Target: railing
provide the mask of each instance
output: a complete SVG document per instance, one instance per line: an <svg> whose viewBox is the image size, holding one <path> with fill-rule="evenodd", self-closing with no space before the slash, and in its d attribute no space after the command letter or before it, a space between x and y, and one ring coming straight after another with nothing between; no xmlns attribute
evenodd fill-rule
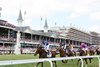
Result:
<svg viewBox="0 0 100 67"><path fill-rule="evenodd" d="M51 67L53 67L52 61L64 60L67 59L65 60L72 59L81 59L81 67L83 67L84 63L83 62L83 58L98 58L99 66L100 67L100 55L96 56L98 55L94 56L79 56L73 57L69 57L55 58L51 58L47 59L49 58L41 59L34 59L20 60L12 60L4 61L0 61L0 65L7 65L20 64L30 63L43 62L48 61L50 63Z"/></svg>

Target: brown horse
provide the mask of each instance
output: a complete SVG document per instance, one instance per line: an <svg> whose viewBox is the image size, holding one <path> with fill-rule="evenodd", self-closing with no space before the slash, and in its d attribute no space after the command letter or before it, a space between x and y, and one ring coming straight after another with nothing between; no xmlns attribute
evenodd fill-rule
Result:
<svg viewBox="0 0 100 67"><path fill-rule="evenodd" d="M76 56L76 51L72 50L68 48L66 49L66 53L68 57L72 56Z"/></svg>
<svg viewBox="0 0 100 67"><path fill-rule="evenodd" d="M49 58L47 57L47 53L42 47L38 47L34 55L35 57L38 53L39 54L39 58ZM51 51L52 56L50 57L52 58L56 57L56 51ZM36 64L36 67L41 63L41 67L43 67L43 62L40 62ZM56 62L57 61L52 61L55 63L55 67L57 67Z"/></svg>
<svg viewBox="0 0 100 67"><path fill-rule="evenodd" d="M67 55L68 57L72 56L76 56L76 51L74 49L72 44L69 44L66 50Z"/></svg>
<svg viewBox="0 0 100 67"><path fill-rule="evenodd" d="M60 57L66 57L66 53L63 48L59 47L58 47L56 51L57 53L59 50ZM67 60L62 60L62 63L67 63Z"/></svg>
<svg viewBox="0 0 100 67"><path fill-rule="evenodd" d="M99 51L100 48L97 48L96 50L96 54L99 55L100 55L100 49Z"/></svg>
<svg viewBox="0 0 100 67"><path fill-rule="evenodd" d="M80 48L79 47L78 53L79 51L79 56L82 56L93 55L95 54L93 50L87 50L85 51ZM83 59L85 62L87 66L88 62L87 60L89 59L90 64L92 62L90 61L94 58L83 58ZM78 65L80 60L80 58L77 63Z"/></svg>
<svg viewBox="0 0 100 67"><path fill-rule="evenodd" d="M100 55L100 48L98 44L95 48L96 54L99 55Z"/></svg>

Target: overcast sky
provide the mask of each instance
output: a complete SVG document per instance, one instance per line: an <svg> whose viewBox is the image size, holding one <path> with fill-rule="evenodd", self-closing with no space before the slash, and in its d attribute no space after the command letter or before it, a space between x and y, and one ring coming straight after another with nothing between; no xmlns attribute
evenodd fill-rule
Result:
<svg viewBox="0 0 100 67"><path fill-rule="evenodd" d="M1 16L0 18L6 20L10 23L15 24L13 25L18 25L17 21L15 20L17 20L20 9L21 9L24 21L23 23L25 23L22 25L29 26L33 29L42 29L46 18L48 22L48 26L50 27L55 26L55 22L57 26L69 26L71 24L76 27L82 29L86 30L87 31L89 30L99 32L100 34L100 0L0 0L0 7L2 7ZM26 12L25 16L24 13L24 12ZM41 18L42 16L42 20L41 22Z"/></svg>

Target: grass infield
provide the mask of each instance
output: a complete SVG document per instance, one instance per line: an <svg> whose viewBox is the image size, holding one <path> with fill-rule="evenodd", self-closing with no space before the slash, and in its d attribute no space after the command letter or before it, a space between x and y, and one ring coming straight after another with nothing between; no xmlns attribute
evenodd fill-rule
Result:
<svg viewBox="0 0 100 67"><path fill-rule="evenodd" d="M34 54L23 54L21 55L0 55L0 61L5 60L14 60L27 59L35 59L39 57L37 56L32 55ZM68 62L66 63L62 63L61 61L57 61L57 67L79 67L81 66L77 65L77 61L79 61L75 59L72 61L73 60L68 60ZM10 65L0 66L1 67L33 67L35 66L33 65L37 63L31 63L29 64L22 64L14 65ZM87 67L99 67L98 64L98 60L99 59L95 58L93 59L91 64L89 63ZM44 62L44 67L50 67L50 66L49 62ZM40 65L37 67L42 67ZM60 55L56 56L59 57L59 56ZM85 65L83 66L85 67Z"/></svg>

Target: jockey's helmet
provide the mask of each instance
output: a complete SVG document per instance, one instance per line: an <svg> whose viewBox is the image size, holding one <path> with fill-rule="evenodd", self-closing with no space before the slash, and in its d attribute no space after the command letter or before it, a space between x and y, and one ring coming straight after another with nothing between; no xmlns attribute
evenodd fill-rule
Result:
<svg viewBox="0 0 100 67"><path fill-rule="evenodd" d="M86 48L87 46L87 44L83 43L82 42L80 47L82 48Z"/></svg>
<svg viewBox="0 0 100 67"><path fill-rule="evenodd" d="M42 40L42 44L47 46L49 44L47 40L43 41Z"/></svg>

